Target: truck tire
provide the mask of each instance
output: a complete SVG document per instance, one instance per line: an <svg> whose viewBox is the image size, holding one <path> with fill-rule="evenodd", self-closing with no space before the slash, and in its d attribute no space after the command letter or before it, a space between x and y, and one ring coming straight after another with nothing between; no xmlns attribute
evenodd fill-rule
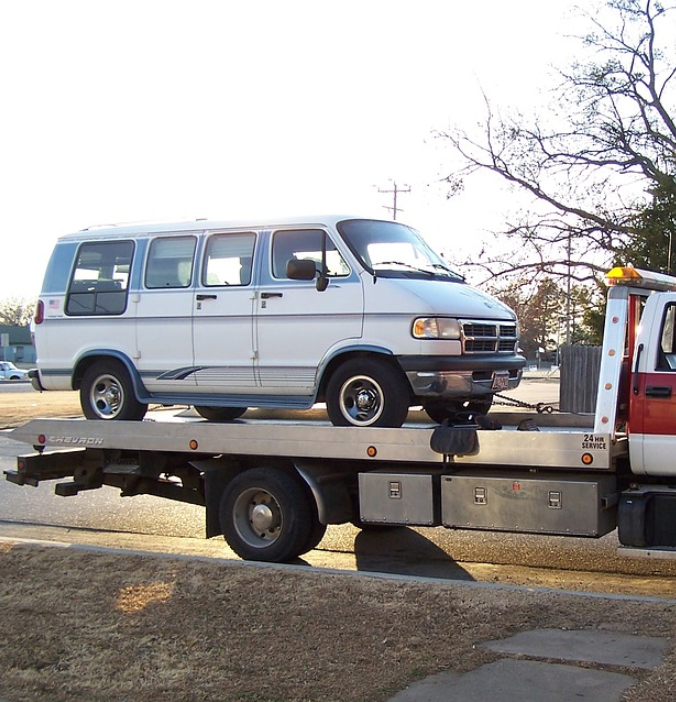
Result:
<svg viewBox="0 0 676 702"><path fill-rule="evenodd" d="M205 419L216 422L229 421L234 420L242 416L247 411L248 407L224 407L202 406L194 406L197 413Z"/></svg>
<svg viewBox="0 0 676 702"><path fill-rule="evenodd" d="M316 536L313 519L312 506L305 489L298 479L280 469L255 468L239 474L227 485L220 502L220 524L225 539L234 552L245 560L273 562L284 562L292 560L304 552Z"/></svg>
<svg viewBox="0 0 676 702"><path fill-rule="evenodd" d="M80 401L84 416L88 419L101 420L142 420L148 407L137 400L128 372L122 363L114 359L98 361L88 368L83 376L80 389Z"/></svg>
<svg viewBox="0 0 676 702"><path fill-rule="evenodd" d="M446 420L452 421L462 417L466 418L470 415L486 415L489 411L493 402L493 396L492 395L480 400L456 401L449 401L443 402L431 401L425 404L424 408L429 417L435 422L441 424Z"/></svg>
<svg viewBox="0 0 676 702"><path fill-rule="evenodd" d="M321 523L315 513L313 516L313 524L306 542L298 555L302 555L311 551L321 542L326 532L327 526Z"/></svg>
<svg viewBox="0 0 676 702"><path fill-rule="evenodd" d="M398 428L403 424L408 413L410 394L410 389L404 375L395 367L386 362L368 358L355 358L345 362L334 371L327 386L326 399L328 415L334 426L381 427Z"/></svg>

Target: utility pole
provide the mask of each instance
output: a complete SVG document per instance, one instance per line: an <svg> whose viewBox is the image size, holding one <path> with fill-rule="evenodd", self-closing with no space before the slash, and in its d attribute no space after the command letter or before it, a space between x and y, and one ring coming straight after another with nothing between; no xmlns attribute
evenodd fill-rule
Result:
<svg viewBox="0 0 676 702"><path fill-rule="evenodd" d="M402 187L399 187L396 182L393 181L393 188L388 190L389 189L384 189L378 188L378 192L388 194L393 194L393 206L383 206L387 209L392 211L393 216L393 220L397 220L397 213L402 210L398 207L397 203L398 193L407 193L411 191L410 186L406 185Z"/></svg>

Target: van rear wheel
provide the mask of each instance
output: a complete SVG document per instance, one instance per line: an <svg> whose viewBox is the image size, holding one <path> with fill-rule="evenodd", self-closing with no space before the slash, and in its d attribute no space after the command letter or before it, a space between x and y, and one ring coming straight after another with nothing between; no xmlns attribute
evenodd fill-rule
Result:
<svg viewBox="0 0 676 702"><path fill-rule="evenodd" d="M129 374L124 365L119 361L112 359L104 361L98 361L87 369L82 379L80 390L80 401L84 416L88 419L103 420L142 420L148 407L140 402L136 398Z"/></svg>
<svg viewBox="0 0 676 702"><path fill-rule="evenodd" d="M408 414L410 391L406 378L398 369L388 363L370 358L354 358L347 361L335 370L329 381L326 394L327 410L331 421L335 426L384 427L398 428L403 424Z"/></svg>
<svg viewBox="0 0 676 702"><path fill-rule="evenodd" d="M248 407L225 407L203 406L194 406L197 413L205 419L216 422L235 420L243 415L247 411Z"/></svg>

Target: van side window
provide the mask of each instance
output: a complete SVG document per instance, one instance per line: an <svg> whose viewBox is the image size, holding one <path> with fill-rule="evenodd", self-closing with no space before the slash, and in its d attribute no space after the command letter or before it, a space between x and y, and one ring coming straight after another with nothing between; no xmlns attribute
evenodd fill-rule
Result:
<svg viewBox="0 0 676 702"><path fill-rule="evenodd" d="M146 266L145 279L145 286L152 289L159 288L185 288L190 286L192 279L194 255L196 244L196 238L191 236L171 237L158 238L152 241L150 248Z"/></svg>
<svg viewBox="0 0 676 702"><path fill-rule="evenodd" d="M252 279L252 267L255 239L255 234L251 232L237 233L217 234L210 237L207 243L201 283L205 286L245 286L250 284Z"/></svg>
<svg viewBox="0 0 676 702"><path fill-rule="evenodd" d="M676 371L676 304L671 304L666 307L663 318L658 365L658 370Z"/></svg>
<svg viewBox="0 0 676 702"><path fill-rule="evenodd" d="M309 229L305 230L282 230L274 233L272 246L273 274L274 278L287 278L286 268L288 260L312 260L316 262L318 271L322 258L322 245L325 231L316 229ZM326 252L327 274L331 277L347 276L350 272L349 267L327 234Z"/></svg>
<svg viewBox="0 0 676 702"><path fill-rule="evenodd" d="M133 241L112 241L107 242L83 243L79 249L73 274L68 288L65 314L74 316L85 315L121 315L126 309L129 274L134 248Z"/></svg>

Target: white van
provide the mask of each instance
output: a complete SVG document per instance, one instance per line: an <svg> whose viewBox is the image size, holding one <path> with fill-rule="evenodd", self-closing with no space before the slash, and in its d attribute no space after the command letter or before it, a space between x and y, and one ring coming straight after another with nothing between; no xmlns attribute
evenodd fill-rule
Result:
<svg viewBox="0 0 676 702"><path fill-rule="evenodd" d="M433 420L440 422L462 411L487 412L495 392L517 387L526 360L517 353L518 329L514 313L499 301L469 286L429 247L414 229L397 222L334 215L267 222L199 221L139 226L118 226L86 230L59 238L48 266L35 317L34 333L38 360L32 383L39 390L79 389L84 415L91 419L141 420L148 404L190 404L209 420L234 420L251 407L300 409L324 401L334 425L399 427L411 406L423 405Z"/></svg>

